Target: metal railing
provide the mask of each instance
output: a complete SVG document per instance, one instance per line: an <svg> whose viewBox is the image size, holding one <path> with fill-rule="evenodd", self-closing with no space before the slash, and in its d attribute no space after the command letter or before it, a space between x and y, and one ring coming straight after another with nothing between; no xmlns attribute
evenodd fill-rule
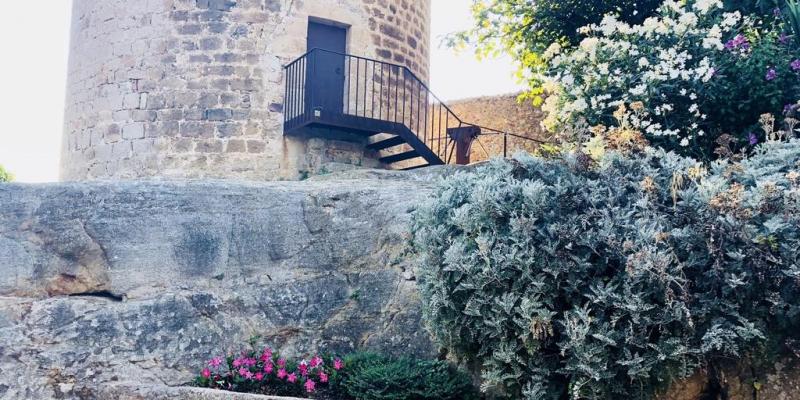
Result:
<svg viewBox="0 0 800 400"><path fill-rule="evenodd" d="M316 120L324 121L326 117L355 117L364 121L389 122L403 125L444 162L449 163L453 158L455 143L449 133L452 129L473 126L481 129L481 135L504 135L503 156L508 157L508 136L539 143L543 142L525 136L484 127L463 121L440 99L408 67L358 56L319 49L312 49L284 67L286 81L284 111L284 124L287 131Z"/></svg>

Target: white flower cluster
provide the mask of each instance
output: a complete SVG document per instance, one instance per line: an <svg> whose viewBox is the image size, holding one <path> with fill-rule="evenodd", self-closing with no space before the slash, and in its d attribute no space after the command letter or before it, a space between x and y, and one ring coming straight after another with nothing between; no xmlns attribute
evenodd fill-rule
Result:
<svg viewBox="0 0 800 400"><path fill-rule="evenodd" d="M607 121L620 105L641 102L645 108L630 120L634 128L653 136L674 137L675 142L687 147L694 138L705 134L701 127L705 118L698 95L717 73L714 62L725 50L722 38L732 36L744 21L739 13L722 13L722 0L695 0L689 7L678 1L667 0L662 6L659 16L647 18L641 25L629 25L610 15L603 18L601 22L581 29L587 36L577 47L568 51L557 45L552 46L544 53L550 64L544 88L551 93L542 108L548 114L543 124L546 129L556 131L571 123L585 121L592 125Z"/></svg>

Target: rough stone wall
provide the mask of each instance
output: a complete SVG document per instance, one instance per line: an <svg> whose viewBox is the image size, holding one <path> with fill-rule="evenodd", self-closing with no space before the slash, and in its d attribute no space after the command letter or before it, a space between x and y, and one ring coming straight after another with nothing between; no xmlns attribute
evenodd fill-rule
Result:
<svg viewBox="0 0 800 400"><path fill-rule="evenodd" d="M370 13L369 26L372 33L372 42L376 48L375 52L379 60L405 65L417 74L426 84L429 80L429 52L430 18L431 13L429 1L400 0L391 1L385 0L362 0L368 13Z"/></svg>
<svg viewBox="0 0 800 400"><path fill-rule="evenodd" d="M0 184L0 357L0 399L107 398L94 393L104 385L130 380L135 385L162 383L172 386L189 383L205 360L222 351L235 351L256 335L293 356L324 348L342 354L363 347L392 353L434 357L435 351L420 322L421 312L413 268L402 256L410 210L431 192L432 183L445 167L417 171L412 174L389 171L351 172L314 178L303 182L157 181L132 181L38 185Z"/></svg>
<svg viewBox="0 0 800 400"><path fill-rule="evenodd" d="M547 134L539 124L544 117L540 108L533 107L530 103L517 101L518 94L507 94L505 95L481 97L452 101L448 104L453 111L462 121L520 135L546 140ZM480 137L480 143L474 142L471 151L471 162L487 160L487 152L493 156L503 156L503 135L488 135ZM519 150L532 152L538 148L538 143L518 138L508 137L508 155L511 156Z"/></svg>
<svg viewBox="0 0 800 400"><path fill-rule="evenodd" d="M426 80L428 73L429 0L111 0L105 1L75 0L61 168L62 180L111 179L146 177L236 177L259 180L298 177L302 172L320 168L319 163L353 163L371 166L370 155L346 142L327 141L323 147L303 139L285 138L282 134L284 82L282 66L306 52L307 23L310 17L348 25L348 52L404 63Z"/></svg>

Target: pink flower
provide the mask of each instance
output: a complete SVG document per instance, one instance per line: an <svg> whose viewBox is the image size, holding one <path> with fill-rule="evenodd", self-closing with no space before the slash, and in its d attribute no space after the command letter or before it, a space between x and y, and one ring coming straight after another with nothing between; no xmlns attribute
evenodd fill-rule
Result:
<svg viewBox="0 0 800 400"><path fill-rule="evenodd" d="M206 379L210 378L211 376L211 372L208 368L204 368L201 373L201 376Z"/></svg>
<svg viewBox="0 0 800 400"><path fill-rule="evenodd" d="M212 358L208 363L208 366L214 368L218 368L222 363L222 359L219 357L214 357L216 358Z"/></svg>
<svg viewBox="0 0 800 400"><path fill-rule="evenodd" d="M247 369L243 367L241 367L238 371L239 375L245 378L249 379L253 377L253 374Z"/></svg>
<svg viewBox="0 0 800 400"><path fill-rule="evenodd" d="M303 361L299 364L298 368L302 376L307 376L308 374L308 364L304 361Z"/></svg>
<svg viewBox="0 0 800 400"><path fill-rule="evenodd" d="M269 362L265 364L264 368L264 372L268 374L270 374L273 372L274 366L271 362Z"/></svg>
<svg viewBox="0 0 800 400"><path fill-rule="evenodd" d="M314 392L316 384L315 383L313 380L310 379L306 381L305 385L304 385L307 392L310 393Z"/></svg>
<svg viewBox="0 0 800 400"><path fill-rule="evenodd" d="M292 373L287 376L287 381L291 383L295 383L297 380L297 375L294 373Z"/></svg>
<svg viewBox="0 0 800 400"><path fill-rule="evenodd" d="M318 356L313 357L310 362L310 366L313 368L315 368L318 366L323 364L323 360L320 356L316 355Z"/></svg>
<svg viewBox="0 0 800 400"><path fill-rule="evenodd" d="M320 371L319 374L319 376L320 382L325 383L329 382L328 381L328 376L324 371Z"/></svg>
<svg viewBox="0 0 800 400"><path fill-rule="evenodd" d="M237 358L236 360L235 358L232 364L234 368L238 368L242 366L243 364L243 359Z"/></svg>
<svg viewBox="0 0 800 400"><path fill-rule="evenodd" d="M242 361L245 366L252 367L256 365L257 364L257 360L253 358L246 358Z"/></svg>
<svg viewBox="0 0 800 400"><path fill-rule="evenodd" d="M287 375L287 371L283 368L281 368L277 373L277 377L280 379L282 379L286 377Z"/></svg>
<svg viewBox="0 0 800 400"><path fill-rule="evenodd" d="M343 368L343 364L342 360L337 358L337 359L334 360L334 368L335 370L339 370Z"/></svg>
<svg viewBox="0 0 800 400"><path fill-rule="evenodd" d="M282 358L280 358L277 362L278 366L283 367L281 368L285 367L287 362L286 359Z"/></svg>
<svg viewBox="0 0 800 400"><path fill-rule="evenodd" d="M258 381L264 380L263 379L264 377L263 373L259 372L258 372L254 375L254 379Z"/></svg>
<svg viewBox="0 0 800 400"><path fill-rule="evenodd" d="M273 354L271 349L268 347L264 349L264 350L262 353L261 358L260 358L262 362L265 362L271 359Z"/></svg>

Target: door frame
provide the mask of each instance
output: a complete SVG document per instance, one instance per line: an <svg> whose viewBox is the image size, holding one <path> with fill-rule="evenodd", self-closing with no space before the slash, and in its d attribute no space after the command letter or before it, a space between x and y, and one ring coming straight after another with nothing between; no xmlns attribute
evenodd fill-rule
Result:
<svg viewBox="0 0 800 400"><path fill-rule="evenodd" d="M338 21L333 20L320 17L314 16L309 15L306 23L306 27L305 32L308 32L308 25L313 22L317 24L333 26L334 27L341 28L345 30L345 53L348 54L351 47L351 31L352 25ZM305 51L311 51L310 50L307 46ZM308 42L306 38L306 47Z"/></svg>
<svg viewBox="0 0 800 400"><path fill-rule="evenodd" d="M345 113L344 109L345 105L344 93L350 82L350 77L344 71L344 65L347 61L346 56L350 47L351 25L327 19L311 16L307 19L306 31L310 33L312 23L320 26L333 28L344 31L344 36L342 63L341 98L333 101L335 105L325 112L331 112L333 109L334 114ZM320 98L315 102L313 98L305 104L306 113L315 113L314 110L319 103L325 108L324 104L329 102ZM322 59L339 56L323 52L316 52L312 56L316 61L317 57ZM312 49L309 45L311 37L307 35L306 40L306 51L310 52ZM322 83L315 81L312 85ZM307 79L306 84L308 88L309 83ZM337 53L341 50L336 50Z"/></svg>

